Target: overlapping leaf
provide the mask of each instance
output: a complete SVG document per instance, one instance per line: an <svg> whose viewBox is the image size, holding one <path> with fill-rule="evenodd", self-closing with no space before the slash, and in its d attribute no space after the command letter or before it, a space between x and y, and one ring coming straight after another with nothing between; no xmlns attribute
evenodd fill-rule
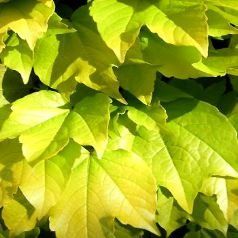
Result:
<svg viewBox="0 0 238 238"><path fill-rule="evenodd" d="M119 150L106 153L101 161L94 157L87 158L83 161L74 169L64 192L59 202L52 211L50 220L52 229L56 231L57 237L77 237L81 236L82 238L105 237L102 226L103 218L112 218L117 217L121 222L149 230L155 233L158 232L154 223L155 219L156 199L156 185L153 176L143 160L129 152Z"/></svg>
<svg viewBox="0 0 238 238"><path fill-rule="evenodd" d="M207 32L207 26L205 12L205 7L203 1L183 1L182 5L180 1L173 1L168 3L167 1L151 1L147 0L141 1L134 0L129 2L121 0L95 0L92 5L90 12L98 27L100 34L110 48L113 49L119 60L124 61L127 50L132 46L139 33L141 27L145 25L153 32L158 34L165 42L177 45L185 45L194 46L205 56L207 56L208 45Z"/></svg>
<svg viewBox="0 0 238 238"><path fill-rule="evenodd" d="M92 20L88 14L87 8L83 8L75 12L72 18L74 24L78 32L69 34L55 35L57 34L47 35L38 42L35 52L35 57L34 68L37 75L38 75L42 82L51 87L56 88L64 92L71 92L75 90L76 82L82 83L94 89L102 91L111 96L117 99L122 99L119 92L119 84L113 72L112 68L113 64L117 64L116 58L112 51L106 47L97 31L95 26Z"/></svg>
<svg viewBox="0 0 238 238"><path fill-rule="evenodd" d="M8 31L9 29L15 32L24 40L26 40L30 48L33 49L38 38L42 37L43 33L47 31L47 23L50 17L54 11L54 5L53 1L49 0L34 1L28 0L23 0L21 1L11 1L5 4L1 4L0 15L0 35Z"/></svg>
<svg viewBox="0 0 238 238"><path fill-rule="evenodd" d="M25 97L15 102L11 107L12 111L1 127L0 140L3 140L7 138L15 138L19 136L19 140L23 145L23 153L27 160L30 161L38 160L51 157L56 154L67 145L69 138L72 138L79 143L83 145L93 145L100 156L103 152L107 143L107 127L109 119L109 99L105 96L101 94L86 98L77 104L72 112L68 109L59 108L64 106L66 102L59 93L48 91L42 91Z"/></svg>
<svg viewBox="0 0 238 238"><path fill-rule="evenodd" d="M178 202L186 211L191 212L194 200L197 194L200 190L205 179L213 175L222 176L233 176L237 177L237 156L238 152L233 147L234 143L238 143L236 136L236 132L224 116L211 106L205 103L190 99L185 99L168 104L166 108L169 117L169 121L166 125L164 121L165 116L161 116L161 110L159 106L148 109L144 109L138 110L134 108L128 108L128 116L135 124L132 123L125 118L117 121L117 133L111 132L112 141L109 145L113 148L122 148L133 151L142 157L151 165L158 184L169 189ZM212 133L212 137L208 136L208 133ZM222 142L223 146L219 146Z"/></svg>

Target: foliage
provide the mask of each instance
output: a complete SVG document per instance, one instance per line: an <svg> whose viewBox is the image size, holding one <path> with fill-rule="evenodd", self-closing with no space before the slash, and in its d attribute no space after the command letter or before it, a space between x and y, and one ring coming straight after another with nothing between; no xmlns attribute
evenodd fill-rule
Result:
<svg viewBox="0 0 238 238"><path fill-rule="evenodd" d="M238 38L238 5L236 0L94 0L90 1L34 0L0 0L0 234L0 238L35 238L40 237L75 238L124 238L169 237L230 238L238 236Z"/></svg>

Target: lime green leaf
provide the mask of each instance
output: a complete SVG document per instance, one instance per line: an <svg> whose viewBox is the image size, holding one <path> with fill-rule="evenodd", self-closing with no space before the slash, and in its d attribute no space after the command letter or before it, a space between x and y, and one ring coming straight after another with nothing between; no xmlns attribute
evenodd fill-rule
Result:
<svg viewBox="0 0 238 238"><path fill-rule="evenodd" d="M211 35L217 37L224 35L231 34L237 34L238 32L237 28L233 26L238 24L238 9L237 4L238 3L233 0L229 0L225 2L225 3L219 0L208 0L207 3L208 11L207 13L208 17L209 31L209 35Z"/></svg>
<svg viewBox="0 0 238 238"><path fill-rule="evenodd" d="M23 0L21 1L11 1L8 3L1 5L0 14L0 32L7 32L8 29L10 29L18 34L20 38L27 41L30 48L33 49L38 38L42 37L44 32L46 32L47 28L47 24L48 20L54 11L54 5L53 1L49 0L31 1L33 0Z"/></svg>
<svg viewBox="0 0 238 238"><path fill-rule="evenodd" d="M223 49L210 51L209 57L206 59L204 59L200 62L192 64L194 68L198 70L202 71L206 73L210 72L214 72L211 74L214 76L223 76L227 74L236 75L238 75L238 67L237 69L238 61L238 49L231 49L227 48Z"/></svg>
<svg viewBox="0 0 238 238"><path fill-rule="evenodd" d="M21 192L22 191L18 191L18 192L14 197L14 199L9 199L4 202L4 208L3 206L2 216L7 227L10 231L11 236L15 237L23 232L32 230L35 227L36 223L36 215L32 206L27 200Z"/></svg>
<svg viewBox="0 0 238 238"><path fill-rule="evenodd" d="M26 84L28 82L33 64L33 53L25 41L20 39L14 34L15 35L12 35L7 44L7 46L3 52L2 52L0 57L5 66L6 66L11 69L14 70L18 71L21 75L24 83Z"/></svg>
<svg viewBox="0 0 238 238"><path fill-rule="evenodd" d="M205 12L205 7L202 2L194 1L187 1L181 5L179 0L167 3L167 1L154 1L152 2L147 0L141 1L136 0L130 2L114 0L94 0L90 12L97 24L100 34L110 48L113 49L119 60L124 61L127 50L132 46L142 26L145 25L153 32L158 34L164 41L171 44L195 46L204 56L207 56L208 45L207 36L207 26Z"/></svg>
<svg viewBox="0 0 238 238"><path fill-rule="evenodd" d="M118 100L125 102L119 92L119 84L115 75L113 71L113 66L117 67L119 63L115 55L112 50L108 48L98 31L95 23L89 15L89 10L87 6L85 6L76 11L72 16L72 21L74 26L77 30L80 36L83 45L84 51L84 58L96 69L95 73L90 77L90 81L88 81L86 77L77 79L80 82L84 83L85 85L94 89L102 91L108 95L113 97Z"/></svg>
<svg viewBox="0 0 238 238"><path fill-rule="evenodd" d="M186 222L189 217L189 216L184 210L180 208L172 196L169 196L167 191L162 193L162 189L158 189L158 198L157 211L158 209L157 221L161 227L162 226L166 231L168 236L169 235L178 228L186 224Z"/></svg>
<svg viewBox="0 0 238 238"><path fill-rule="evenodd" d="M120 83L121 87L126 90L127 90L135 96L141 101L146 104L150 104L152 98L152 94L154 87L154 82L156 78L156 75L157 67L147 64L138 64L128 63L130 64L125 64L120 67L116 70L116 74ZM134 73L137 72L136 74Z"/></svg>
<svg viewBox="0 0 238 238"><path fill-rule="evenodd" d="M59 202L52 211L50 219L51 229L56 231L57 237L83 237L81 238L105 237L100 221L104 218L111 217L117 217L122 223L129 224L133 226L146 229L151 231L157 233L156 225L154 225L156 204L156 187L155 182L150 170L146 165L143 160L129 152L119 150L106 153L101 161L96 158L87 158L73 170L72 174L64 192Z"/></svg>
<svg viewBox="0 0 238 238"><path fill-rule="evenodd" d="M221 12L221 16L220 13L220 11L216 12L217 8L214 8L215 11L211 10L211 9L207 11L208 20L209 30L209 35L214 37L218 37L230 34L238 34L238 29L230 24L231 23L227 18L226 20L226 15ZM237 20L238 22L238 17Z"/></svg>
<svg viewBox="0 0 238 238"><path fill-rule="evenodd" d="M142 51L136 55L127 55L130 57L138 58L155 66L157 66L157 70L161 73L167 77L174 77L184 79L191 78L195 78L205 76L210 76L214 73L209 71L205 72L194 69L193 64L201 61L201 55L194 47L188 46L184 46L172 45L165 42L154 34L147 31L143 31L140 35L140 49L137 51Z"/></svg>
<svg viewBox="0 0 238 238"><path fill-rule="evenodd" d="M209 197L199 194L200 195L196 198L195 203L194 209L192 215L193 218L196 223L205 228L213 230L218 230L222 232L225 235L227 231L228 225L223 213L220 209L214 197Z"/></svg>
<svg viewBox="0 0 238 238"><path fill-rule="evenodd" d="M52 139L58 131L64 120L70 111L66 109L57 108L64 105L65 103L64 99L57 93L48 91L42 91L27 96L13 103L11 108L12 112L9 117L2 126L0 136L0 140L3 140L7 138L15 138L21 136L20 140L23 142L23 151L24 155L28 158L35 158L36 155L40 155L44 150L44 147L47 147ZM44 129L49 133L42 133L42 131L37 131L36 127ZM28 133L32 133L33 137L29 139L28 143L26 142ZM39 134L36 137L36 133L41 133L41 137L38 138ZM45 121L45 125L43 128L42 125ZM24 142L27 143L26 144L24 148ZM32 148L32 143L35 145ZM41 142L35 144L35 142Z"/></svg>
<svg viewBox="0 0 238 238"><path fill-rule="evenodd" d="M72 112L68 109L59 108L67 104L60 94L50 91L40 91L40 92L29 95L13 103L12 108L11 106L12 112L7 120L3 123L0 135L0 140L3 140L7 138L14 138L20 136L19 139L23 146L23 153L28 161L39 160L52 157L67 145L69 138L72 138L79 143L83 145L90 145L95 148L99 156L101 156L107 144L107 134L109 119L109 107L110 101L106 95L98 94L85 98L77 104Z"/></svg>
<svg viewBox="0 0 238 238"><path fill-rule="evenodd" d="M3 105L5 105L9 103L11 103L29 94L31 90L33 81L30 81L26 84L24 84L20 75L20 74L15 71L11 70L8 69L5 73L3 78L1 79L0 80L0 84L1 84L0 88L2 88L2 101Z"/></svg>
<svg viewBox="0 0 238 238"><path fill-rule="evenodd" d="M68 111L67 109L63 109L57 108L62 106L66 103L59 93L48 91L41 91L27 96L18 100L11 105L12 112L9 118L2 127L0 136L0 140L3 140L7 138L14 138L23 132L30 128L40 124L50 119L58 116L67 115Z"/></svg>
<svg viewBox="0 0 238 238"><path fill-rule="evenodd" d="M170 104L166 108L170 120L168 126L175 137L174 138L168 135L164 139L167 143L167 147L169 147L172 153L174 164L179 166L179 168L183 168L184 165L181 159L186 163L190 160L191 162L188 171L177 170L183 172L179 175L183 178L181 181L183 185L183 179L190 181L186 186L190 191L184 193L190 196L187 197L188 201L193 198L190 184L193 184L193 190L196 186L200 187L202 180L199 182L198 178L203 174L211 175L232 176L237 176L237 155L238 151L234 150L233 143L238 143L236 137L236 133L234 129L223 115L215 108L205 103L188 100L190 101L184 99ZM209 168L206 172L200 170L205 167L208 162ZM188 180L188 176L191 171L191 178ZM196 153L194 153L194 148L197 148ZM200 169L194 168L199 165ZM211 132L212 136L208 136Z"/></svg>
<svg viewBox="0 0 238 238"><path fill-rule="evenodd" d="M5 47L4 40L5 40L6 32L2 30L0 32L0 54Z"/></svg>
<svg viewBox="0 0 238 238"><path fill-rule="evenodd" d="M50 17L50 18L48 22L48 28L46 33L47 35L58 34L62 34L71 33L76 31L75 29L68 25L69 23L64 20L59 16L55 13Z"/></svg>
<svg viewBox="0 0 238 238"><path fill-rule="evenodd" d="M6 140L2 142L0 142L0 175L1 173L0 180L0 208L4 204L5 200L11 197L16 192L21 180L21 177L24 166L24 158L22 152L20 143L16 140Z"/></svg>
<svg viewBox="0 0 238 238"><path fill-rule="evenodd" d="M184 98L192 98L192 94L191 96L190 93L185 92L179 88L174 87L174 85L169 84L162 81L163 80L158 80L157 82L155 91L156 93L154 98L158 99L162 102L168 102L173 101L177 99ZM185 82L184 80L183 82Z"/></svg>
<svg viewBox="0 0 238 238"><path fill-rule="evenodd" d="M70 134L74 140L80 144L85 145L92 145L95 149L99 157L101 157L107 145L108 135L108 127L110 116L109 109L109 105L110 101L108 97L102 94L97 94L91 97L87 97L81 101L75 106L74 110L69 117L69 121L70 125Z"/></svg>
<svg viewBox="0 0 238 238"><path fill-rule="evenodd" d="M115 229L114 234L115 238L142 238L143 236L143 231L136 229L135 228L123 225L118 222L116 222L115 225Z"/></svg>
<svg viewBox="0 0 238 238"><path fill-rule="evenodd" d="M237 229L238 229L238 181L237 179L235 180L227 180L227 185L228 203L228 219L229 223Z"/></svg>
<svg viewBox="0 0 238 238"><path fill-rule="evenodd" d="M74 142L70 142L60 153L54 157L50 159L42 161L38 163L32 168L30 168L22 174L21 182L19 187L29 202L33 205L36 210L37 218L40 219L48 215L49 210L56 204L66 183L69 176L70 176L71 170L76 160L80 158L84 152L81 147ZM31 183L28 182L31 181Z"/></svg>
<svg viewBox="0 0 238 238"><path fill-rule="evenodd" d="M183 237L186 238L216 238L214 237L219 238L225 238L225 236L221 233L216 230L210 230L202 229L198 231L193 231L186 233L187 234ZM227 236L230 238L232 237Z"/></svg>
<svg viewBox="0 0 238 238"><path fill-rule="evenodd" d="M39 40L35 50L35 55L34 70L44 84L57 89L61 92L71 94L75 89L77 82L82 83L94 89L102 91L109 95L122 100L122 98L118 90L120 88L112 69L112 65L117 63L116 57L114 56L113 52L109 50L101 39L92 20L88 15L86 8L81 8L73 14L73 21L78 31L76 33L56 35L46 35L43 39Z"/></svg>
<svg viewBox="0 0 238 238"><path fill-rule="evenodd" d="M227 189L227 184L226 179L222 178L213 177L203 181L205 182L203 184L203 185L201 189L201 192L208 196L211 196L216 195L216 201L220 208L226 220L228 219L228 205L229 205Z"/></svg>
<svg viewBox="0 0 238 238"><path fill-rule="evenodd" d="M4 65L0 64L0 107L4 106L4 105L8 104L8 102L4 96L3 93L3 83L4 75L6 71L6 67L5 69Z"/></svg>
<svg viewBox="0 0 238 238"><path fill-rule="evenodd" d="M238 146L234 147L234 143L238 144L236 132L225 116L224 116L214 107L206 103L190 99L182 99L166 105L166 110L168 114L169 122L165 124L156 118L149 115L143 116L141 110L129 108L128 116L135 124L128 121L123 114L114 124L115 129L111 129L110 133L111 141L109 145L111 149L122 148L134 152L146 160L146 161L152 168L158 184L168 189L178 202L180 206L188 212L192 212L193 202L197 194L201 189L204 179L214 175L221 176L232 176L237 177L238 164L237 163ZM131 114L130 110L134 111L138 110L139 112Z"/></svg>

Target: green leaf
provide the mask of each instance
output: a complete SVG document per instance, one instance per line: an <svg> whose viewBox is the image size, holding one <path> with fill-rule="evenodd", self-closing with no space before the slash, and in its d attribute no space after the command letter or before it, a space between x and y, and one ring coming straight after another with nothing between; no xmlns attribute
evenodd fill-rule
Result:
<svg viewBox="0 0 238 238"><path fill-rule="evenodd" d="M0 143L0 189L0 207L2 207L6 199L8 199L12 197L14 193L16 193L17 190L21 180L22 172L24 168L25 164L24 163L24 158L22 152L20 143L16 140L6 140Z"/></svg>
<svg viewBox="0 0 238 238"><path fill-rule="evenodd" d="M196 199L195 202L194 209L192 215L192 217L196 223L205 228L212 230L219 230L225 235L227 231L228 225L223 213L220 209L214 197L208 197L200 194Z"/></svg>
<svg viewBox="0 0 238 238"><path fill-rule="evenodd" d="M8 29L10 29L18 34L20 38L26 41L31 49L33 49L37 40L38 39L43 36L43 34L47 29L47 23L50 17L54 11L54 5L53 1L49 0L31 1L33 0L22 0L20 1L11 1L5 4L1 5L0 16L0 32L7 32Z"/></svg>
<svg viewBox="0 0 238 238"><path fill-rule="evenodd" d="M236 75L238 75L237 63L238 61L238 49L232 49L227 48L223 49L210 51L209 57L207 59L203 59L201 62L195 63L193 65L195 69L202 71L207 72L211 71L212 73L213 71L212 76L223 76L227 74Z"/></svg>
<svg viewBox="0 0 238 238"><path fill-rule="evenodd" d="M141 101L146 104L150 104L152 98L152 94L154 87L154 82L156 78L156 75L157 67L147 64L136 64L131 63L123 65L116 70L116 74L122 88L129 91L131 93ZM137 74L134 73L137 72Z"/></svg>
<svg viewBox="0 0 238 238"><path fill-rule="evenodd" d="M4 75L6 71L6 67L5 69L4 65L0 64L0 108L5 105L9 103L8 102L4 96L3 93L3 85L2 85L3 83Z"/></svg>
<svg viewBox="0 0 238 238"><path fill-rule="evenodd" d="M71 33L77 31L69 25L70 23L64 19L63 19L58 15L55 12L50 18L48 22L48 28L46 34L49 35L53 35Z"/></svg>
<svg viewBox="0 0 238 238"><path fill-rule="evenodd" d="M80 159L83 155L87 156L87 153L79 145L72 141L65 147L65 148L54 157L47 160L41 161L33 167L29 167L22 175L21 182L19 186L22 192L29 202L34 206L36 215L39 220L44 217L49 215L50 210L57 202L60 196L71 173L71 169L72 169L76 160ZM31 183L28 182L31 181Z"/></svg>
<svg viewBox="0 0 238 238"><path fill-rule="evenodd" d="M135 228L123 225L118 222L116 222L115 225L115 230L114 234L115 238L142 238L143 236L143 231L139 230L140 229L135 229Z"/></svg>
<svg viewBox="0 0 238 238"><path fill-rule="evenodd" d="M108 97L102 94L97 94L90 97L87 97L82 100L75 106L74 110L69 117L70 129L69 133L73 139L77 142L82 145L92 145L95 149L99 157L101 157L103 153L106 148L108 139L108 127L110 116L109 109L109 105L110 101Z"/></svg>
<svg viewBox="0 0 238 238"><path fill-rule="evenodd" d="M107 48L97 32L96 28L92 20L88 15L87 8L81 8L73 14L73 22L78 31L76 33L56 35L47 35L39 41L36 47L35 52L34 70L44 84L57 89L61 92L71 94L75 89L77 82L82 83L94 89L104 92L108 95L120 100L123 100L118 90L120 88L112 69L112 65L118 63L112 51Z"/></svg>
<svg viewBox="0 0 238 238"><path fill-rule="evenodd" d="M35 227L36 223L36 216L34 210L34 209L21 192L22 191L18 191L16 195L15 194L14 199L9 199L4 202L4 208L3 206L2 216L4 220L4 222L10 231L10 237L12 236L14 237L26 231L30 231L31 230Z"/></svg>
<svg viewBox="0 0 238 238"><path fill-rule="evenodd" d="M27 160L30 161L39 160L49 158L55 155L66 146L70 138L72 138L79 143L83 145L90 145L95 148L99 156L101 156L107 144L107 131L109 120L109 101L108 97L102 94L97 94L84 99L75 106L75 109L71 113L69 109L59 108L64 106L66 102L59 93L48 91L40 91L40 92L29 95L15 102L11 107L12 112L7 120L2 125L0 136L0 140L3 140L7 138L15 138L19 136L19 140L23 145L23 153Z"/></svg>
<svg viewBox="0 0 238 238"><path fill-rule="evenodd" d="M165 193L164 189L159 189L158 192L158 200L157 211L158 209L157 221L161 227L165 229L168 236L174 231L180 227L186 224L186 222L189 217L189 216L184 210L180 208L174 199L171 195L169 196L167 190Z"/></svg>
<svg viewBox="0 0 238 238"><path fill-rule="evenodd" d="M50 225L51 229L56 231L56 235L60 238L75 237L89 238L94 237L105 237L102 227L100 223L103 218L117 217L122 223L149 230L157 234L158 232L154 223L155 219L156 199L156 187L155 182L150 170L146 165L143 160L129 152L120 150L106 153L102 160L92 157L86 159L74 169L64 192L59 202L53 210L50 219Z"/></svg>
<svg viewBox="0 0 238 238"><path fill-rule="evenodd" d="M208 17L209 31L209 35L211 35L217 37L224 35L232 34L236 34L238 33L237 28L233 26L238 24L238 16L237 18L238 10L237 3L233 0L229 0L225 2L225 3L219 0L208 0L207 3L208 11L207 13Z"/></svg>
<svg viewBox="0 0 238 238"><path fill-rule="evenodd" d="M229 17L227 20L227 14L225 14L217 8L213 8L213 9L208 10L206 14L208 16L209 34L209 35L214 37L218 37L230 34L238 34L238 29L230 24ZM237 19L238 21L238 18Z"/></svg>
<svg viewBox="0 0 238 238"><path fill-rule="evenodd" d="M210 178L204 181L201 190L201 192L206 195L211 197L211 196L215 195L216 197L216 202L223 213L225 219L228 220L228 216L229 210L228 212L229 203L227 187L227 180L223 178L213 177Z"/></svg>
<svg viewBox="0 0 238 238"><path fill-rule="evenodd" d="M202 229L198 231L192 231L187 233L184 237L185 238L224 238L224 235L221 233L215 230L212 231L204 229Z"/></svg>
<svg viewBox="0 0 238 238"><path fill-rule="evenodd" d="M234 143L238 143L236 132L225 116L224 116L214 107L206 103L200 101L189 99L182 99L165 105L169 121L165 124L156 118L151 116L145 109L128 108L128 115L121 115L111 127L110 136L112 141L108 144L110 149L122 148L136 153L143 158L150 165L157 180L157 184L166 188L170 191L182 208L188 212L191 213L195 197L200 190L205 179L212 176L232 176L237 177L238 164L237 163L238 146L234 147ZM134 125L125 117L128 116L135 123ZM156 113L162 115L159 106ZM156 111L156 106L152 109Z"/></svg>
<svg viewBox="0 0 238 238"><path fill-rule="evenodd" d="M20 73L24 83L26 84L29 80L30 75L33 65L33 53L25 41L20 39L14 34L15 35L12 35L10 39L9 39L6 47L1 54L0 57L5 66Z"/></svg>
<svg viewBox="0 0 238 238"><path fill-rule="evenodd" d="M4 76L1 80L0 78L0 87L2 91L1 93L2 95L2 105L7 105L5 104L11 103L29 94L32 88L32 84L33 84L32 80L30 81L26 84L24 84L20 75L20 74L15 71L11 70L8 69L4 74Z"/></svg>
<svg viewBox="0 0 238 238"><path fill-rule="evenodd" d="M200 71L194 68L193 64L201 61L201 55L194 47L188 46L173 45L165 42L154 34L151 33L146 30L141 32L139 39L140 40L137 54L131 55L128 53L128 57L130 57L142 60L157 67L158 71L167 77L174 77L182 79L202 77L205 76L209 76L213 75L213 71Z"/></svg>
<svg viewBox="0 0 238 238"><path fill-rule="evenodd" d="M205 12L205 7L202 2L194 1L187 1L182 4L181 5L179 0L171 2L156 0L152 2L148 0L139 1L137 0L128 2L116 0L94 0L90 12L98 27L100 34L109 47L113 49L119 60L123 62L127 51L133 44L139 33L141 27L145 25L153 32L158 34L158 36L168 43L176 45L181 45L194 46L205 56L207 56L208 45L207 36L207 26Z"/></svg>
<svg viewBox="0 0 238 238"><path fill-rule="evenodd" d="M237 229L238 229L238 181L237 179L235 180L227 180L227 186L228 204L228 219L229 223Z"/></svg>

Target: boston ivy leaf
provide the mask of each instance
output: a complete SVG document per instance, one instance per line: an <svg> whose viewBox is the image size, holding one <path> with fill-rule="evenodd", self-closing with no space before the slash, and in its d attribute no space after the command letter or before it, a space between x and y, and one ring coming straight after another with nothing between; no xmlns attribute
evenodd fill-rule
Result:
<svg viewBox="0 0 238 238"><path fill-rule="evenodd" d="M108 97L102 94L97 94L90 97L85 98L76 105L74 110L69 117L69 121L70 125L69 132L72 138L77 142L82 145L92 145L95 149L99 157L101 157L107 145L108 133L108 126L110 117L109 112L109 105L110 101Z"/></svg>
<svg viewBox="0 0 238 238"><path fill-rule="evenodd" d="M156 83L155 91L154 96L154 101L159 100L162 102L168 102L173 101L177 99L184 98L192 98L193 96L186 92L180 89L175 87L172 85L168 83L166 83L161 80L157 80ZM187 81L182 81L185 82Z"/></svg>
<svg viewBox="0 0 238 238"><path fill-rule="evenodd" d="M227 74L236 75L238 75L237 63L238 61L238 49L233 49L225 48L227 49L223 49L210 51L209 57L206 59L204 59L200 62L194 63L193 66L196 69L205 72L205 73L210 71L214 72L211 74L214 76L223 76Z"/></svg>
<svg viewBox="0 0 238 238"><path fill-rule="evenodd" d="M8 41L7 46L3 51L0 56L1 59L4 64L4 65L13 70L14 70L18 71L21 75L24 83L26 84L28 82L33 64L33 53L25 41L17 37L17 35L13 34Z"/></svg>
<svg viewBox="0 0 238 238"><path fill-rule="evenodd" d="M7 199L11 198L14 193L16 193L18 187L20 183L22 172L22 170L24 166L24 159L21 148L21 144L15 139L16 140L6 140L0 143L0 196L0 207L2 207L6 199Z"/></svg>
<svg viewBox="0 0 238 238"><path fill-rule="evenodd" d="M201 54L194 47L188 46L181 46L169 44L165 42L154 34L151 33L146 30L143 30L140 35L139 40L139 46L137 46L137 54L129 54L128 57L139 59L152 65L157 66L157 70L165 76L168 77L174 77L182 79L202 77L203 76L209 76L213 75L212 70L202 71L193 68L193 64L201 61Z"/></svg>
<svg viewBox="0 0 238 238"><path fill-rule="evenodd" d="M99 155L102 155L107 143L107 130L109 119L109 101L108 97L102 94L97 94L84 99L75 106L75 110L71 112L67 109L59 108L66 104L66 102L60 94L50 91L41 91L27 96L13 103L11 108L12 112L7 120L2 125L0 136L0 140L3 140L7 138L14 138L20 136L19 139L23 146L23 153L28 161L38 160L48 158L56 154L67 145L69 138L71 138L83 145L90 145L94 147Z"/></svg>
<svg viewBox="0 0 238 238"><path fill-rule="evenodd" d="M34 166L33 168L31 167L26 171L22 174L21 182L19 186L21 190L27 199L34 207L36 211L37 218L40 219L48 215L49 210L56 204L67 181L76 160L80 158L84 154L82 153L88 154L79 145L72 141L59 153L54 157L50 159L41 161ZM30 179L31 183L28 183Z"/></svg>
<svg viewBox="0 0 238 238"><path fill-rule="evenodd" d="M234 143L238 143L235 130L225 117L214 107L206 103L190 99L181 99L166 105L166 110L170 119L166 125L155 117L153 117L147 112L147 116L142 115L147 111L144 109L140 110L128 107L128 114L122 115L114 122L114 126L110 133L111 141L109 145L112 149L121 148L134 152L146 160L151 167L159 185L167 188L173 195L178 202L180 206L188 212L192 212L193 202L197 194L201 189L204 179L214 175L221 176L232 176L237 177L237 156L238 152L234 147ZM136 123L133 125L127 118ZM160 110L158 106L158 115Z"/></svg>
<svg viewBox="0 0 238 238"><path fill-rule="evenodd" d="M216 196L216 202L223 213L225 219L228 220L228 205L229 205L227 189L227 180L223 178L213 177L210 178L205 180L204 181L201 190L202 193L208 196Z"/></svg>
<svg viewBox="0 0 238 238"><path fill-rule="evenodd" d="M161 226L165 228L168 233L168 235L175 230L185 224L188 219L196 224L199 224L203 228L214 230L220 230L225 235L228 227L228 223L224 216L223 212L218 205L215 197L210 197L199 194L196 198L194 202L194 206L193 211L191 215L187 213L182 209L178 205L174 200L174 199L168 192L163 189L163 194L161 190L159 193L160 197L158 197L158 221Z"/></svg>
<svg viewBox="0 0 238 238"><path fill-rule="evenodd" d="M227 14L229 13L224 14L223 12L216 8L215 9L213 8L215 10L209 9L206 14L208 16L209 34L209 35L214 37L218 37L230 34L238 34L238 29L230 24L231 23L227 18ZM219 11L216 11L217 10ZM237 19L238 21L238 18Z"/></svg>
<svg viewBox="0 0 238 238"><path fill-rule="evenodd" d="M146 165L143 160L129 152L119 150L106 153L101 161L94 157L86 159L74 169L64 192L59 202L52 211L50 219L50 223L51 229L56 231L56 235L60 238L75 237L81 236L82 238L101 237L105 237L102 227L100 223L103 218L116 217L123 223L150 230L151 232L158 233L156 226L154 224L156 204L156 187L155 182L150 170Z"/></svg>
<svg viewBox="0 0 238 238"><path fill-rule="evenodd" d="M42 37L43 33L47 31L47 22L50 17L54 11L54 5L53 1L49 0L32 1L30 0L23 0L21 1L11 1L5 4L1 5L0 14L0 32L5 32L10 29L18 34L20 38L27 41L30 48L33 49L38 38Z"/></svg>
<svg viewBox="0 0 238 238"><path fill-rule="evenodd" d="M4 203L3 211L2 212L2 216L7 227L10 231L11 236L15 237L23 232L32 230L35 227L36 223L36 215L33 207L20 191L19 189L17 193L17 194L14 195L14 199L7 199Z"/></svg>
<svg viewBox="0 0 238 238"><path fill-rule="evenodd" d="M69 27L69 22L68 22L64 19L63 19L58 15L54 12L54 13L50 18L48 22L48 28L46 33L47 35L58 34L63 34L75 32L76 30L70 26Z"/></svg>
<svg viewBox="0 0 238 238"><path fill-rule="evenodd" d="M238 202L237 204L238 198L238 180L236 179L234 180L228 180L226 181L227 185L228 204L228 219L229 223L237 229L238 229Z"/></svg>
<svg viewBox="0 0 238 238"><path fill-rule="evenodd" d="M5 105L9 103L8 102L4 96L3 93L3 83L4 75L6 71L6 67L5 69L4 65L0 64L0 108Z"/></svg>
<svg viewBox="0 0 238 238"><path fill-rule="evenodd" d="M78 31L74 33L57 35L46 35L45 37L38 41L35 52L34 70L44 84L57 89L61 92L70 94L75 90L76 82L82 83L94 89L102 91L111 96L117 99L123 100L118 90L120 88L112 69L112 65L118 63L112 51L107 48L101 39L92 20L88 14L86 8L80 9L73 14L73 22Z"/></svg>
<svg viewBox="0 0 238 238"><path fill-rule="evenodd" d="M149 64L143 63L129 63L123 65L116 70L116 74L120 83L120 85L123 89L127 90L131 93L137 98L141 101L146 104L150 104L152 98L152 94L154 87L154 82L156 78L156 75L157 67ZM137 74L134 73L137 72Z"/></svg>
<svg viewBox="0 0 238 238"><path fill-rule="evenodd" d="M228 226L228 224L225 218L223 213L220 209L214 197L210 197L199 194L195 201L194 209L192 214L192 218L196 223L205 228L212 230L219 230L224 234L226 234Z"/></svg>
<svg viewBox="0 0 238 238"><path fill-rule="evenodd" d="M115 55L111 49L109 49L103 40L101 35L99 33L96 25L92 18L89 15L89 10L87 6L82 7L73 14L72 19L74 27L75 27L80 35L81 40L84 48L85 49L83 58L85 58L96 70L94 74L90 77L90 81L87 81L87 78L78 80L91 88L102 91L118 100L124 101L118 90L119 84L115 75L113 71L113 66L117 67L119 63Z"/></svg>
<svg viewBox="0 0 238 238"><path fill-rule="evenodd" d="M1 95L2 93L2 98L1 100L2 106L13 102L27 95L31 92L33 82L32 80L30 81L26 84L23 83L21 76L18 72L8 69L7 69L2 79L0 79L0 87L2 90Z"/></svg>
<svg viewBox="0 0 238 238"><path fill-rule="evenodd" d="M184 238L216 238L214 237L219 238L225 238L225 236L220 232L216 230L210 230L202 229L198 231L191 231L185 234ZM232 238L231 236L230 238Z"/></svg>
<svg viewBox="0 0 238 238"><path fill-rule="evenodd" d="M237 27L236 29L235 25L238 25L238 16L237 18L238 10L237 3L233 0L229 0L225 2L225 3L219 0L207 0L207 5L208 9L207 16L208 14L209 34L210 35L217 37L224 35L231 34L237 34L238 32Z"/></svg>
<svg viewBox="0 0 238 238"><path fill-rule="evenodd" d="M142 238L143 236L143 231L142 231L138 229L136 229L132 227L123 225L118 222L116 222L115 225L114 237L117 238Z"/></svg>
<svg viewBox="0 0 238 238"><path fill-rule="evenodd" d="M186 222L189 217L189 215L180 207L178 205L173 197L169 193L169 192L164 189L159 189L158 192L158 198L157 211L158 209L157 221L161 227L165 229L168 236L174 231L180 227L186 224Z"/></svg>
<svg viewBox="0 0 238 238"><path fill-rule="evenodd" d="M154 1L152 2L148 0L140 1L137 0L129 2L122 0L94 0L90 12L98 27L100 34L110 48L113 49L119 60L124 61L127 50L132 46L142 26L145 25L153 32L158 34L158 36L168 43L178 45L185 45L194 46L205 56L207 56L208 45L207 36L207 26L205 12L205 7L202 2L194 1L187 1L181 4L179 0L170 2L166 1Z"/></svg>

